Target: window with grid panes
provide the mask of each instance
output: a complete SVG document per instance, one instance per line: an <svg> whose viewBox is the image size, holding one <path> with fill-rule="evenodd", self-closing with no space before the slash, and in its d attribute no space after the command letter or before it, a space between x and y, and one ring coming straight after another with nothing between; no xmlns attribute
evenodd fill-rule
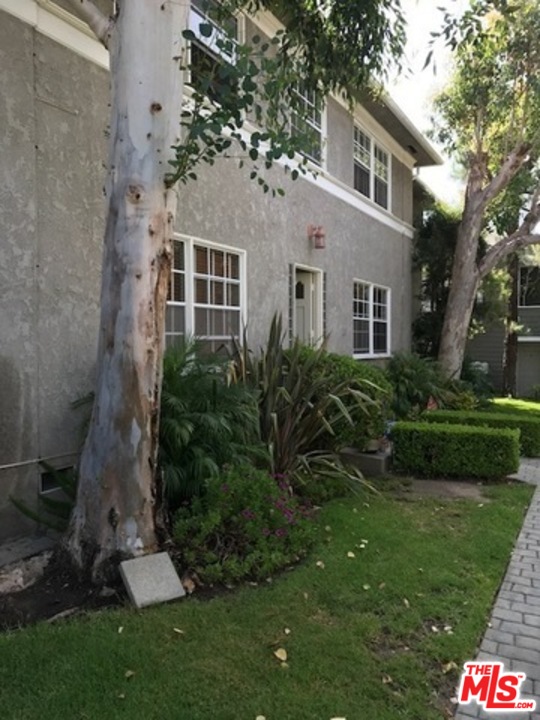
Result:
<svg viewBox="0 0 540 720"><path fill-rule="evenodd" d="M304 135L307 139L307 148L304 154L311 160L320 165L322 161L322 119L323 105L321 96L318 92L307 90L300 82L295 89L297 105L291 114L291 135Z"/></svg>
<svg viewBox="0 0 540 720"><path fill-rule="evenodd" d="M389 325L389 289L356 280L353 286L353 353L358 356L367 355L365 356L387 355L390 350Z"/></svg>
<svg viewBox="0 0 540 720"><path fill-rule="evenodd" d="M389 185L390 155L384 150L361 128L355 125L353 142L354 176L354 189L386 209L389 209Z"/></svg>
<svg viewBox="0 0 540 720"><path fill-rule="evenodd" d="M370 197L370 188L371 182L370 178L371 172L371 139L361 130L355 126L354 131L354 188L366 197Z"/></svg>
<svg viewBox="0 0 540 720"><path fill-rule="evenodd" d="M368 354L370 351L370 289L368 285L356 282L354 285L353 310L353 348L354 354Z"/></svg>
<svg viewBox="0 0 540 720"><path fill-rule="evenodd" d="M175 240L173 243L173 262L166 312L166 327L165 334L167 346L172 345L183 339L186 333L186 280L185 257L185 247L183 242Z"/></svg>
<svg viewBox="0 0 540 720"><path fill-rule="evenodd" d="M374 149L374 194L373 198L376 203L385 208L388 208L388 171L389 167L388 154L375 144Z"/></svg>
<svg viewBox="0 0 540 720"><path fill-rule="evenodd" d="M374 285L372 290L373 296L373 329L372 333L373 337L372 353L376 354L386 354L388 351L388 290Z"/></svg>
<svg viewBox="0 0 540 720"><path fill-rule="evenodd" d="M190 23L190 29L196 37L190 44L190 84L195 88L217 102L224 92L236 91L228 80L224 81L219 71L223 63L235 64L236 58L236 45L238 38L238 18L231 14L218 13L219 4L214 0L191 0ZM199 29L201 24L208 24L212 26L213 32L209 37L201 34Z"/></svg>
<svg viewBox="0 0 540 720"><path fill-rule="evenodd" d="M166 324L166 341L169 346L186 335L196 337L202 345L212 351L219 349L230 342L232 336L239 337L242 323L242 269L243 255L227 248L210 245L186 238L186 240L174 240L174 259L167 305Z"/></svg>
<svg viewBox="0 0 540 720"><path fill-rule="evenodd" d="M194 333L198 338L203 338L213 351L220 346L229 342L232 336L239 338L241 327L240 278L240 258L238 254L210 247L195 244L193 248L194 256Z"/></svg>

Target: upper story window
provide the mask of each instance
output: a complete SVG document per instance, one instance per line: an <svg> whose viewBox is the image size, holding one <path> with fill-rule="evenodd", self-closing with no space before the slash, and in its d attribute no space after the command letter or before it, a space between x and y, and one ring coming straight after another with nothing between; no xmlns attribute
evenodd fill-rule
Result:
<svg viewBox="0 0 540 720"><path fill-rule="evenodd" d="M323 134L322 122L323 114L323 101L321 96L318 92L308 90L300 82L294 90L296 97L297 107L292 111L291 124L291 135L302 135L307 138L307 146L304 154L311 160L320 166L322 162Z"/></svg>
<svg viewBox="0 0 540 720"><path fill-rule="evenodd" d="M540 267L536 266L521 266L519 274L519 304L521 307L534 306L540 306Z"/></svg>
<svg viewBox="0 0 540 720"><path fill-rule="evenodd" d="M390 154L380 146L362 129L354 125L354 189L371 199L385 209L389 209Z"/></svg>
<svg viewBox="0 0 540 720"><path fill-rule="evenodd" d="M390 349L390 292L387 288L360 281L355 281L353 287L353 352L355 356L367 356L372 357L389 355Z"/></svg>
<svg viewBox="0 0 540 720"><path fill-rule="evenodd" d="M202 93L209 96L212 100L217 101L223 90L223 81L220 77L219 69L225 63L234 64L236 60L236 49L239 36L239 19L235 16L218 13L219 5L215 0L191 0L189 27L196 38L190 42L190 84ZM200 25L207 26L202 33Z"/></svg>
<svg viewBox="0 0 540 720"><path fill-rule="evenodd" d="M239 19L234 15L220 11L219 3L215 0L191 0L189 27L197 38L196 42L203 46L212 53L230 62L235 62L235 45L239 38ZM200 29L201 24L210 25L212 30L210 34L202 33Z"/></svg>

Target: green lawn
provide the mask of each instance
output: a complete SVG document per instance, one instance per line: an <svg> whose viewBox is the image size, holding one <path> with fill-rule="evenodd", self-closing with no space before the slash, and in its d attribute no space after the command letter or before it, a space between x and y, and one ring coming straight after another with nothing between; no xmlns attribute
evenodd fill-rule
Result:
<svg viewBox="0 0 540 720"><path fill-rule="evenodd" d="M540 402L529 400L510 398L497 398L492 401L491 408L501 412L518 413L524 412L537 414L540 415Z"/></svg>
<svg viewBox="0 0 540 720"><path fill-rule="evenodd" d="M397 500L387 494L335 501L320 513L320 542L305 565L258 587L247 587L208 602L192 599L142 612L126 609L106 612L53 625L43 624L0 637L0 707L3 720L73 720L253 720L262 715L268 720L330 720L334 718L381 720L443 718L442 696L458 679L457 669L444 674L443 665L471 658L485 624L533 489L523 485L489 487L489 501ZM277 648L287 649L288 661L284 667L273 654Z"/></svg>

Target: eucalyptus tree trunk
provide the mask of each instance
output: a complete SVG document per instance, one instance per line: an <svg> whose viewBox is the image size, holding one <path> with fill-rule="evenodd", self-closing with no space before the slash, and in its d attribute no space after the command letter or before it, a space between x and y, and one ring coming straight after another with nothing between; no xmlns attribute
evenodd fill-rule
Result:
<svg viewBox="0 0 540 720"><path fill-rule="evenodd" d="M533 193L529 211L515 232L507 235L491 246L482 260L478 263L478 247L486 210L490 202L502 192L525 164L529 156L530 146L522 143L517 145L506 157L497 174L486 184L486 180L490 177L487 154L480 150L470 158L470 168L467 185L463 215L458 232L449 296L445 313L438 359L445 374L450 378L460 378L465 353L468 331L477 291L481 280L512 252L527 245L540 242L540 235L533 231L540 218L540 186Z"/></svg>
<svg viewBox="0 0 540 720"><path fill-rule="evenodd" d="M476 204L471 198L467 198L461 223L458 232L450 289L445 313L438 359L446 375L450 378L459 378L463 363L469 326L479 282L479 276L476 260L483 217L476 209Z"/></svg>
<svg viewBox="0 0 540 720"><path fill-rule="evenodd" d="M89 431L80 460L77 502L68 531L66 547L77 568L99 582L116 573L118 560L152 551L157 547L156 526L156 470L165 309L171 262L171 241L176 210L176 196L165 184L172 144L178 140L182 98L182 73L179 68L184 46L182 32L187 26L189 5L165 0L123 0L117 3L117 18L106 19L92 3L85 0L78 8L110 52L111 76L111 118L107 198L108 206L104 243L96 393Z"/></svg>

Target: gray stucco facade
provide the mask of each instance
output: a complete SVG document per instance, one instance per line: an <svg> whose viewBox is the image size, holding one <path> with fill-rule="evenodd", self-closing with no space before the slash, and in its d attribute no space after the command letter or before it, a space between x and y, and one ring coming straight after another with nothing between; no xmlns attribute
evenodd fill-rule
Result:
<svg viewBox="0 0 540 720"><path fill-rule="evenodd" d="M34 503L40 490L39 457L59 467L75 464L80 442L80 418L70 404L92 388L97 335L101 253L104 224L104 187L109 80L107 71L30 24L2 10L0 5L0 540L30 530L30 525L9 503L10 494ZM270 172L271 184L285 188L286 197L273 199L249 180L249 174L224 159L213 168L201 168L198 183L180 189L177 229L182 235L243 251L245 266L245 313L252 347L264 341L272 315L278 310L290 324L296 266L320 274L325 326L331 350L349 354L353 352L353 284L355 279L389 289L390 351L410 348L411 313L412 162L406 163L406 150L391 159L391 208L388 212L353 191L353 118L343 105L330 98L326 111L326 167L319 181L300 179L293 183L278 166ZM315 249L306 234L308 224L325 226L326 249ZM372 361L384 361L385 353Z"/></svg>

